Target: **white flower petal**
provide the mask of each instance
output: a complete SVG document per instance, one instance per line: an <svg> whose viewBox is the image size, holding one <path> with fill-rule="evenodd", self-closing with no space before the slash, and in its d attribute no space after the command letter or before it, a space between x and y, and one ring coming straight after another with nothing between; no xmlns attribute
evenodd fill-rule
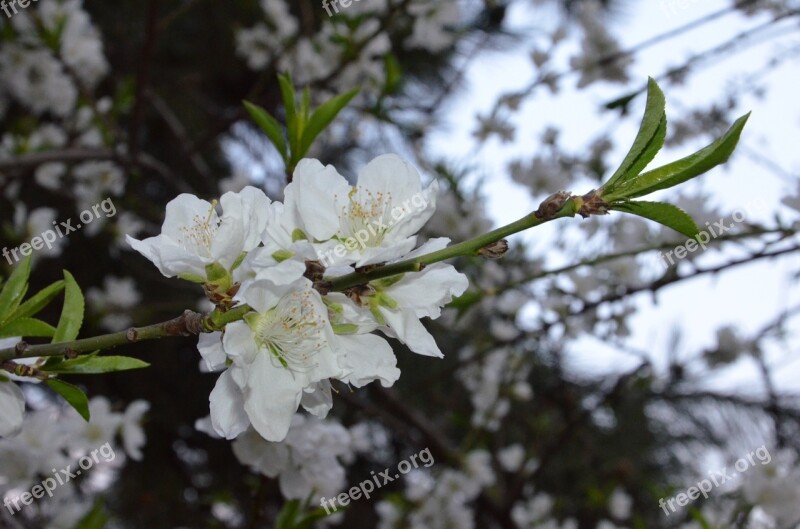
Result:
<svg viewBox="0 0 800 529"><path fill-rule="evenodd" d="M345 371L350 371L342 380L356 387L362 387L375 380L380 380L383 387L391 387L398 379L401 371L396 367L397 361L391 347L386 340L372 334L362 334L360 335L338 335L335 340L342 353L342 361Z"/></svg>
<svg viewBox="0 0 800 529"><path fill-rule="evenodd" d="M346 196L350 192L350 187L345 178L339 174L332 165L324 166L318 161L311 159L303 159L298 164L295 170L292 183L287 186L285 192L285 205L290 210L293 217L306 234L319 241L325 241L334 236L339 230L339 218L333 197L337 195Z"/></svg>
<svg viewBox="0 0 800 529"><path fill-rule="evenodd" d="M247 186L238 193L227 192L219 199L223 209L223 224L229 220L234 219L242 225L243 236L243 251L249 251L257 246L260 242L262 234L271 216L270 209L272 203L263 191L251 186Z"/></svg>
<svg viewBox="0 0 800 529"><path fill-rule="evenodd" d="M423 355L441 358L444 356L436 344L432 336L425 328L418 318L410 311L381 309L382 313L391 329L395 332L399 340L406 344L413 352Z"/></svg>
<svg viewBox="0 0 800 529"><path fill-rule="evenodd" d="M321 419L325 418L333 405L331 386L330 382L326 379L306 389L302 395L301 404L305 410Z"/></svg>
<svg viewBox="0 0 800 529"><path fill-rule="evenodd" d="M226 439L234 439L249 427L250 422L245 411L243 398L241 390L232 378L231 369L227 369L218 379L216 384L209 397L211 422L214 429L218 434Z"/></svg>
<svg viewBox="0 0 800 529"><path fill-rule="evenodd" d="M412 309L418 317L425 317L438 318L441 313L441 307L450 302L455 296L459 296L465 292L469 285L467 277L458 271L451 265L435 264L416 274L408 274L398 283L387 289L387 293L404 309Z"/></svg>
<svg viewBox="0 0 800 529"><path fill-rule="evenodd" d="M15 436L21 431L25 408L25 402L23 394L21 390L16 384L7 381L5 382L0 382L0 437L8 437Z"/></svg>
<svg viewBox="0 0 800 529"><path fill-rule="evenodd" d="M259 354L250 366L247 375L247 385L245 395L245 410L255 430L266 439L270 441L280 441L284 439L290 427L293 415L297 411L302 395L304 384L299 379L304 378L282 367L276 367L266 354Z"/></svg>
<svg viewBox="0 0 800 529"><path fill-rule="evenodd" d="M144 414L150 409L150 403L143 400L136 400L127 407L124 413L121 434L122 434L123 446L127 454L134 460L138 461L142 459L141 447L145 445L146 439L145 434L141 424Z"/></svg>
<svg viewBox="0 0 800 529"><path fill-rule="evenodd" d="M257 346L254 340L253 335L248 325L243 321L238 321L227 324L223 339L223 347L226 355L230 356L236 362L247 364L251 363L257 354Z"/></svg>
<svg viewBox="0 0 800 529"><path fill-rule="evenodd" d="M214 372L223 370L226 366L226 361L227 357L222 344L222 332L214 332L212 333L201 333L198 339L198 350L202 357L201 370L208 372Z"/></svg>

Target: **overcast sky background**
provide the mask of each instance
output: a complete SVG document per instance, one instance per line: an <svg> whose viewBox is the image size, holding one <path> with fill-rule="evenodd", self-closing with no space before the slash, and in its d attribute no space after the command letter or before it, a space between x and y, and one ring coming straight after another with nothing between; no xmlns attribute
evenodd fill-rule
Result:
<svg viewBox="0 0 800 529"><path fill-rule="evenodd" d="M577 151L606 126L612 130L618 146L614 160L621 160L635 135L644 100L640 97L632 109L636 117L623 126L613 126L616 120L612 113L597 114L599 106L630 91L629 87L598 82L587 90L575 91L577 76L568 77L554 97L547 89L538 91L516 116L517 132L514 143L503 145L493 139L478 150L472 134L476 114L489 112L499 94L527 85L535 73L525 45L511 51L486 52L470 66L463 92L450 103L446 125L431 137L428 147L432 153L480 168L477 174L485 177L489 212L498 225L517 219L534 209L541 198L556 190L544 190L533 199L527 189L511 181L504 167L509 161L538 147L541 130L552 124L562 128L561 143ZM668 338L676 325L685 333L682 347L675 353L679 359L694 356L700 349L714 345L716 327L730 322L747 335L755 333L783 309L800 304L800 291L790 275L799 263L796 254L777 261L765 261L731 270L716 278L700 278L661 290L655 306L650 295L637 296L639 311L631 321L633 334L627 343L630 347L648 352L660 367L666 366ZM795 59L769 74L768 91L763 99L744 98L737 115L754 110L740 144L766 157L796 177L781 178L740 153L731 161L727 170L718 168L693 185L712 191L719 209L726 214L761 199L787 220L798 215L780 204L780 198L798 188L800 105L796 96L799 77ZM693 74L683 87L665 86L668 119L683 115L681 109L708 104L723 97L727 83L740 76L760 70L778 50L799 44L794 19L776 24L762 34L766 41ZM694 54L710 49L740 32L768 21L769 17L746 18L737 12L647 49L636 56L630 80L645 84L648 74L656 77ZM647 2L630 2L613 21L613 32L620 36L624 49L728 6L729 0L690 0L683 10L674 2L655 0ZM576 372L622 372L634 368L639 361L591 338L576 343L569 358ZM775 383L781 390L800 390L800 348L795 337L799 326L794 321L786 345L769 350L768 364L781 367L774 370ZM763 385L752 361L745 359L722 371L720 376L706 382L709 387L748 393L760 392ZM517 8L507 17L513 29L530 35L547 22L540 11ZM687 154L686 149L663 150L653 163L659 165ZM549 232L537 229L522 235L536 248ZM582 183L571 189L567 176L562 187L575 192L586 192ZM721 262L717 252L698 262L702 264ZM752 218L765 221L776 213L769 210ZM567 68L567 56L559 58L563 70Z"/></svg>

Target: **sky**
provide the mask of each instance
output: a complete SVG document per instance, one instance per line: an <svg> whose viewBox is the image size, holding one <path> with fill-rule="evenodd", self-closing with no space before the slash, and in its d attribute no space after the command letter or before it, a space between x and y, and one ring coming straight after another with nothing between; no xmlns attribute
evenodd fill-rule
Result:
<svg viewBox="0 0 800 529"><path fill-rule="evenodd" d="M560 93L552 97L547 90L538 92L514 119L519 126L514 143L505 146L493 139L478 151L473 136L476 114L490 111L498 95L527 84L535 72L528 54L530 46L520 45L516 50L487 51L470 65L462 92L448 106L446 124L430 138L429 152L458 162L474 164L485 179L489 213L498 226L517 219L536 208L539 200L555 190L544 190L534 199L526 189L510 180L505 167L508 162L538 146L536 139L548 124L559 125L563 145L576 150L605 127L618 139L615 159L621 160L636 132L637 118L617 127L611 114L597 115L599 106L628 92L630 88L601 82L581 92L575 89L576 77L567 78ZM631 322L633 334L626 342L630 348L647 352L663 368L670 353L685 359L716 343L715 334L719 325L732 324L746 335L754 333L784 308L800 304L800 291L791 275L800 263L795 255L787 258L740 267L717 277L696 279L660 292L657 306L648 295L637 298L639 310ZM767 221L777 213L786 219L797 219L797 214L780 205L780 198L798 188L797 130L800 123L800 103L796 96L798 73L796 61L789 61L768 76L764 98L745 97L737 114L754 110L740 145L779 166L794 177L778 176L739 152L725 169L718 168L693 186L713 191L714 202L727 217L736 209L758 203L767 204L760 212L753 210L748 219ZM759 70L781 50L800 47L795 21L784 21L755 36L762 42L693 74L684 86L665 85L668 117L682 115L681 109L720 101L730 83ZM695 54L710 49L744 30L766 23L768 16L750 18L735 13L642 51L631 68L631 80L657 76ZM726 0L629 2L612 21L612 31L620 38L624 49L729 6ZM591 338L577 342L568 358L577 373L616 373L633 369L639 361ZM792 335L784 346L768 350L768 364L775 366L774 379L778 389L797 392L800 387L800 347ZM763 385L752 361L744 359L703 384L721 391L759 393ZM527 35L548 24L547 15L522 6L509 14L512 28ZM688 148L663 150L653 163L670 161L687 154ZM678 351L665 350L674 328L679 326L685 337ZM538 233L519 234L535 246L543 237ZM700 261L701 265L719 262L719 254ZM633 112L640 115L644 98L640 98ZM797 334L798 324L789 327Z"/></svg>

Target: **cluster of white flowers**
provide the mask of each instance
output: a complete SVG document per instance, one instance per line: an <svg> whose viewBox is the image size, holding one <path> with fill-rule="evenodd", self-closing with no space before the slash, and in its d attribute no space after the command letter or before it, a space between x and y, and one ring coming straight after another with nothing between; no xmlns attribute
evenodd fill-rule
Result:
<svg viewBox="0 0 800 529"><path fill-rule="evenodd" d="M460 22L462 14L457 2L435 2L428 0L414 0L401 10L390 0L353 2L347 9L340 8L340 16L330 18L321 12L323 23L313 36L300 35L299 22L292 14L286 2L282 0L262 0L261 5L265 19L251 27L241 29L236 32L237 52L252 70L262 70L274 61L280 70L293 72L298 83L305 84L335 75L331 86L338 90L349 89L356 85L381 89L386 78L384 56L392 50L389 34L380 28L383 23L388 24L387 30L391 32L393 27L407 27L410 33L403 43L408 48L422 49L434 53L441 52L452 46L458 35L453 31ZM396 16L386 18L390 10L398 11ZM355 57L352 52L355 48L358 52Z"/></svg>
<svg viewBox="0 0 800 529"><path fill-rule="evenodd" d="M579 88L583 87L600 80L615 82L624 82L628 81L627 68L633 62L633 58L620 56L621 49L617 40L612 36L603 20L603 8L597 0L592 0L581 4L578 16L584 35L581 46L581 53L571 59L571 66L580 73ZM615 60L607 60L612 56Z"/></svg>
<svg viewBox="0 0 800 529"><path fill-rule="evenodd" d="M797 528L800 521L800 505L796 502L800 494L800 464L795 449L771 449L772 459L769 464L757 465L751 468L724 493L720 493L707 502L699 509L706 523L692 521L680 525L678 529L701 529L705 527L721 528L733 526L737 523L744 527L755 529Z"/></svg>
<svg viewBox="0 0 800 529"><path fill-rule="evenodd" d="M491 465L491 455L483 450L475 450L465 455L464 469L446 469L435 477L423 470L415 470L407 475L404 497L413 507L406 517L401 509L392 502L382 501L375 505L380 519L379 529L396 529L400 527L408 527L414 529L445 529L451 527L470 529L475 527L475 517L470 505L481 492L495 483L496 477Z"/></svg>
<svg viewBox="0 0 800 529"><path fill-rule="evenodd" d="M252 428L268 441L284 440L299 406L323 418L332 406L331 378L359 388L376 379L390 387L400 375L391 346L373 330L398 339L419 355L444 356L419 318L439 318L442 306L466 290L468 279L448 264L436 263L419 272L389 277L352 290L321 295L307 275L307 266L321 267L320 262L327 263L326 280L354 272L354 268L400 261L447 247L449 238L432 239L417 247L417 233L434 212L438 187L435 182L424 189L417 169L395 155L383 155L370 162L361 172L354 187L332 167L307 158L299 163L292 182L285 190L285 203L271 202L262 191L249 186L239 193L228 192L220 198L221 215L214 204L184 193L169 203L161 235L142 241L128 238L133 248L152 261L166 277L179 277L203 284L209 298L223 308L246 303L252 310L242 320L228 324L224 332L201 336L198 347L209 370L224 370L210 396L211 424L219 435L232 440Z"/></svg>
<svg viewBox="0 0 800 529"><path fill-rule="evenodd" d="M138 305L141 300L141 295L136 286L135 281L131 278L120 278L112 276L106 276L103 282L103 289L95 287L89 288L86 293L86 299L95 312L102 314L100 325L111 331L118 331L128 327L133 323L128 311Z"/></svg>
<svg viewBox="0 0 800 529"><path fill-rule="evenodd" d="M0 497L12 500L42 484L49 478L48 489L53 496L29 505L18 502L19 511L12 501L0 510L0 525L4 525L3 520L20 522L24 520L46 529L72 528L92 509L96 494L108 488L126 461L125 454L132 459L140 461L145 438L140 422L150 406L146 401L136 401L130 404L124 412L114 412L106 399L102 397L93 398L88 405L93 419L87 423L72 408L55 406L46 401L43 405L40 395L30 397L32 402L39 402L40 408L28 414L19 434L10 438L0 439L0 458L3 462L0 472ZM81 481L74 481L70 476L82 470ZM0 409L6 410L8 402L1 402ZM85 463L91 458L91 471ZM0 383L0 387L12 385L8 383ZM83 467L78 463L84 459Z"/></svg>
<svg viewBox="0 0 800 529"><path fill-rule="evenodd" d="M323 420L298 414L294 417L287 436L282 442L265 441L255 430L249 430L234 441L232 445L233 451L238 460L253 471L272 478L278 478L281 494L288 499L307 499L312 493L324 496L334 496L346 487L346 473L344 465L353 462L354 456L350 435L347 429L334 420Z"/></svg>
<svg viewBox="0 0 800 529"><path fill-rule="evenodd" d="M470 348L466 348L460 353L465 365L456 375L471 395L470 399L473 407L472 424L477 427L484 428L490 431L497 431L500 427L502 419L509 413L512 400L528 401L532 396L532 389L527 381L531 366L525 359L527 352L511 348L500 348L475 358L475 351Z"/></svg>
<svg viewBox="0 0 800 529"><path fill-rule="evenodd" d="M50 2L41 2L23 10L3 24L4 43L0 50L0 112L1 120L12 104L35 115L41 120L32 131L11 127L0 135L0 159L55 150L108 148L109 135L107 127L111 120L113 100L95 93L109 72L109 66L104 55L102 38L83 6L82 0L59 0ZM115 162L88 160L71 164L63 162L48 162L37 166L34 174L35 182L45 190L74 198L77 212L84 210L105 198L122 196L127 178ZM3 186L4 197L16 205L14 226L21 238L42 233L41 228L27 229L29 224L48 224L55 219L55 210L44 208L28 210L19 199L23 183L23 179L13 179ZM67 239L59 239L54 247L37 253L35 258L58 256ZM83 230L86 236L95 236L109 220L101 217ZM124 221L137 221L129 213ZM124 219L116 219L120 226Z"/></svg>
<svg viewBox="0 0 800 529"><path fill-rule="evenodd" d="M99 33L82 7L82 0L66 0L40 3L37 8L21 11L8 22L15 39L0 50L0 90L38 115L47 112L63 117L71 113L76 105L80 88L92 89L108 72L108 65L104 57Z"/></svg>

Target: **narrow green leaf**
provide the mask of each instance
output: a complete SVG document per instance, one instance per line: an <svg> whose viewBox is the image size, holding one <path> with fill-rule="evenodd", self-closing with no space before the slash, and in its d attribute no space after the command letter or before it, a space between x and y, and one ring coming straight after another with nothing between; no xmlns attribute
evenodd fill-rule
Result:
<svg viewBox="0 0 800 529"><path fill-rule="evenodd" d="M307 122L310 114L311 102L311 94L310 89L307 85L303 91L301 99L300 114L301 118L301 123L304 124Z"/></svg>
<svg viewBox="0 0 800 529"><path fill-rule="evenodd" d="M613 191L603 196L608 201L644 196L658 190L670 188L698 176L727 161L733 152L739 140L742 131L751 113L749 113L737 120L721 138L696 153L664 166L642 174L636 178L627 181L617 185Z"/></svg>
<svg viewBox="0 0 800 529"><path fill-rule="evenodd" d="M21 301L26 291L31 268L31 257L27 256L19 263L10 275L0 294L0 322L5 321L17 307Z"/></svg>
<svg viewBox="0 0 800 529"><path fill-rule="evenodd" d="M285 502L278 515L275 521L275 525L276 529L294 529L296 517L300 514L301 506L299 500L290 500L292 501Z"/></svg>
<svg viewBox="0 0 800 529"><path fill-rule="evenodd" d="M384 67L386 74L384 87L382 93L384 95L390 95L396 92L402 78L402 68L398 60L394 54L389 53L384 56Z"/></svg>
<svg viewBox="0 0 800 529"><path fill-rule="evenodd" d="M58 325L51 343L67 342L73 340L78 336L84 317L84 297L80 287L75 280L71 273L64 271L65 289L65 296L64 303Z"/></svg>
<svg viewBox="0 0 800 529"><path fill-rule="evenodd" d="M278 78L284 107L290 156L293 160L295 153L299 146L298 125L298 117L296 113L296 99L295 92L291 78L288 74L278 76Z"/></svg>
<svg viewBox="0 0 800 529"><path fill-rule="evenodd" d="M134 358L119 356L99 356L89 355L72 359L62 361L51 365L45 364L41 369L49 373L58 374L97 374L124 371L144 368L149 367L150 364Z"/></svg>
<svg viewBox="0 0 800 529"><path fill-rule="evenodd" d="M90 415L88 398L80 388L59 379L52 378L45 381L46 384L60 395L88 422L90 419Z"/></svg>
<svg viewBox="0 0 800 529"><path fill-rule="evenodd" d="M35 315L47 306L65 287L65 283L62 279L53 283L36 294L20 305L12 315L10 319L14 319L28 317Z"/></svg>
<svg viewBox="0 0 800 529"><path fill-rule="evenodd" d="M100 500L98 500L92 508L92 510L83 517L73 529L104 529L108 523L109 517Z"/></svg>
<svg viewBox="0 0 800 529"><path fill-rule="evenodd" d="M671 204L654 202L638 201L633 201L616 205L612 205L611 209L630 213L654 221L670 228L682 234L692 238L696 237L700 231L691 216L681 209Z"/></svg>
<svg viewBox="0 0 800 529"><path fill-rule="evenodd" d="M284 137L282 129L278 121L269 114L266 110L247 101L243 101L244 105L251 117L267 136L270 141L276 148L281 155L285 162L288 161L288 155L286 141Z"/></svg>
<svg viewBox="0 0 800 529"><path fill-rule="evenodd" d="M338 95L332 98L321 105L313 112L304 131L300 147L301 152L300 159L307 152L317 137L335 118L338 114L355 96L359 92L360 88L356 88L346 93Z"/></svg>
<svg viewBox="0 0 800 529"><path fill-rule="evenodd" d="M0 338L17 337L45 337L49 338L54 336L56 329L45 322L34 318L18 318L0 327Z"/></svg>
<svg viewBox="0 0 800 529"><path fill-rule="evenodd" d="M615 185L636 177L653 159L663 145L666 135L666 125L665 98L663 93L654 79L650 78L648 82L648 93L645 111L638 133L630 150L617 170L602 188L612 193Z"/></svg>
<svg viewBox="0 0 800 529"><path fill-rule="evenodd" d="M316 508L315 510L305 515L296 525L294 529L311 529L317 521L321 520L329 515L321 508ZM346 509L346 507L338 510L337 512L344 512Z"/></svg>

